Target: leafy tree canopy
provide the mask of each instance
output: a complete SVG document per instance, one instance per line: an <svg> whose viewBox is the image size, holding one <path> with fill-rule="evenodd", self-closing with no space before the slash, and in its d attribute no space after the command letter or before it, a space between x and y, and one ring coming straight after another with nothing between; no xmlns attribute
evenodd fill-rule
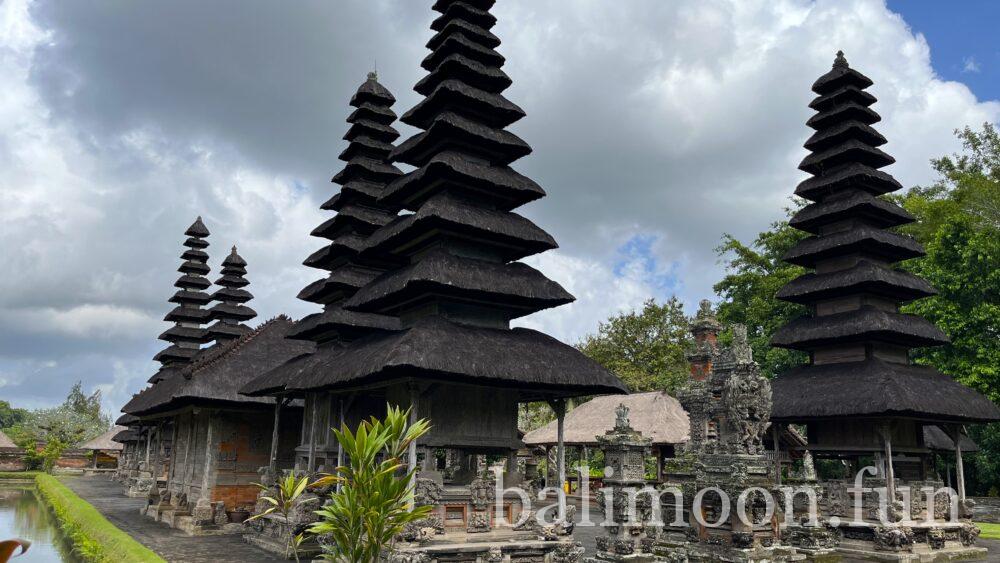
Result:
<svg viewBox="0 0 1000 563"><path fill-rule="evenodd" d="M691 341L682 304L675 296L660 304L651 299L646 301L640 310L620 313L599 324L597 333L588 336L577 346L583 353L620 377L633 392L664 390L672 393L686 381L689 371L685 354Z"/></svg>
<svg viewBox="0 0 1000 563"><path fill-rule="evenodd" d="M40 441L44 442L55 441L70 445L79 443L95 437L107 431L111 425L110 417L101 413L101 394L99 390L88 396L83 393L81 382L77 382L72 388L63 404L53 408L24 411L20 409L24 414L21 420L10 426L7 431L13 441L23 445Z"/></svg>

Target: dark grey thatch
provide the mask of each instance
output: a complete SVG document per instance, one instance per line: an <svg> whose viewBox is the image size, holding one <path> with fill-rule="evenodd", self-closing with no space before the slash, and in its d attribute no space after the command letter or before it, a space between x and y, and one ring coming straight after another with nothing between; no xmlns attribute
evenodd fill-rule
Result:
<svg viewBox="0 0 1000 563"><path fill-rule="evenodd" d="M937 293L931 285L923 279L903 270L892 269L868 260L862 260L850 268L824 274L808 273L790 282L780 289L776 295L777 299L806 304L818 300L854 294L865 293L890 297L908 301L933 295Z"/></svg>
<svg viewBox="0 0 1000 563"><path fill-rule="evenodd" d="M627 395L612 395L596 397L574 408L567 413L564 422L565 432L564 443L571 445L598 445L597 437L614 428L616 416L615 410L621 403L629 408L629 419L632 427L651 440L654 445L673 445L686 442L689 437L689 421L687 413L676 399L665 392L654 391ZM527 446L557 444L557 421L553 420L545 426L527 433L522 440Z"/></svg>
<svg viewBox="0 0 1000 563"><path fill-rule="evenodd" d="M182 365L190 362L199 352L200 345L209 340L208 334L201 326L209 321L210 313L202 307L211 299L204 291L211 283L204 277L210 270L207 264L208 254L202 250L210 245L203 239L210 234L199 216L194 223L184 232L188 239L183 243L186 248L181 257L184 261L178 270L182 275L174 284L179 290L168 300L178 305L165 316L164 320L176 323L175 326L161 334L159 338L172 344L157 354L154 359L164 365Z"/></svg>
<svg viewBox="0 0 1000 563"><path fill-rule="evenodd" d="M114 423L119 426L127 427L139 423L139 418L135 416L126 413L117 418Z"/></svg>
<svg viewBox="0 0 1000 563"><path fill-rule="evenodd" d="M451 112L444 112L435 116L430 128L400 144L390 156L395 160L410 163L416 166L424 166L436 153L436 148L445 144L459 143L472 145L490 157L492 162L505 165L531 153L531 147L519 137L508 131L491 127Z"/></svg>
<svg viewBox="0 0 1000 563"><path fill-rule="evenodd" d="M947 344L949 340L945 334L932 323L918 316L884 311L871 306L864 306L859 309L818 317L801 317L790 322L780 329L772 336L771 345L777 347L807 350L836 342L879 341L914 347Z"/></svg>
<svg viewBox="0 0 1000 563"><path fill-rule="evenodd" d="M440 317L433 316L421 319L413 326L398 332L376 335L348 344L345 348L322 347L313 354L280 367L243 391L250 392L266 388L269 382L278 382L290 390L308 390L330 388L346 389L376 382L409 378L463 382L520 389L525 399L552 396L572 396L628 392L618 378L574 348L536 331L522 328L496 329L459 325Z"/></svg>
<svg viewBox="0 0 1000 563"><path fill-rule="evenodd" d="M433 250L424 255L418 262L404 268L385 274L360 290L345 303L345 308L375 310L385 313L393 312L400 304L410 303L422 294L430 293L449 296L457 300L501 302L509 306L511 319L570 302L575 299L557 283L547 278L537 270L521 263L501 263L462 257L440 250Z"/></svg>
<svg viewBox="0 0 1000 563"><path fill-rule="evenodd" d="M111 438L113 441L122 444L139 441L142 439L138 432L134 430L127 429L118 432Z"/></svg>
<svg viewBox="0 0 1000 563"><path fill-rule="evenodd" d="M936 425L928 425L923 428L924 445L928 448L935 451L953 453L955 450L954 442L949 434ZM973 440L963 433L960 437L959 441L963 452L975 452L980 450L979 446Z"/></svg>
<svg viewBox="0 0 1000 563"><path fill-rule="evenodd" d="M848 218L863 219L881 228L891 227L911 223L916 219L898 205L864 192L857 192L847 197L808 205L796 213L789 221L789 225L797 229L816 234L822 226Z"/></svg>
<svg viewBox="0 0 1000 563"><path fill-rule="evenodd" d="M233 246L231 252L222 262L222 276L215 282L221 288L212 294L211 299L218 302L210 310L210 318L216 322L207 328L207 337L218 342L225 342L239 337L251 331L250 327L243 323L256 317L256 312L245 304L253 298L251 293L244 289L250 282L245 278L246 272L246 262L237 252L237 247Z"/></svg>
<svg viewBox="0 0 1000 563"><path fill-rule="evenodd" d="M286 335L293 325L288 317L280 316L264 323L251 332L239 338L206 350L196 362L182 370L178 370L162 381L136 395L123 409L126 413L142 416L168 411L192 404L227 406L239 408L266 407L274 402L270 399L249 398L238 394L238 390L249 381L295 357L313 351L313 344L305 341L286 339Z"/></svg>
<svg viewBox="0 0 1000 563"><path fill-rule="evenodd" d="M863 225L852 229L820 237L810 237L799 242L782 257L783 261L806 267L813 267L822 260L847 255L853 253L862 253L881 257L893 262L921 256L925 254L920 244L911 237Z"/></svg>
<svg viewBox="0 0 1000 563"><path fill-rule="evenodd" d="M83 449L103 451L119 451L123 449L122 442L115 440L116 436L123 432L128 432L127 428L120 426L116 426L101 435L79 445L78 448Z"/></svg>
<svg viewBox="0 0 1000 563"><path fill-rule="evenodd" d="M950 422L983 422L1000 420L1000 410L984 396L929 367L893 363L872 359L864 361L798 367L780 375L772 381L773 400L772 419L779 421L798 421L829 418L898 416Z"/></svg>
<svg viewBox="0 0 1000 563"><path fill-rule="evenodd" d="M400 253L402 249L418 244L436 230L447 232L453 236L479 240L495 249L495 253L507 261L518 259L554 248L558 246L551 236L529 220L517 214L478 207L446 193L441 193L430 198L414 213L400 217L369 237L364 253L375 252L381 253L390 252Z"/></svg>

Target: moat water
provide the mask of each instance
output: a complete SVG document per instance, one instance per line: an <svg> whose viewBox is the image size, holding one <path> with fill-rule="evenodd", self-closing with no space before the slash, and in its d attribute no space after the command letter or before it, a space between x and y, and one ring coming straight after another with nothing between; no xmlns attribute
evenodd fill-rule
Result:
<svg viewBox="0 0 1000 563"><path fill-rule="evenodd" d="M14 482L0 480L0 540L15 538L31 541L31 547L24 555L14 558L11 562L24 563L80 563L79 559L74 556L61 535L51 514L37 496L32 481Z"/></svg>

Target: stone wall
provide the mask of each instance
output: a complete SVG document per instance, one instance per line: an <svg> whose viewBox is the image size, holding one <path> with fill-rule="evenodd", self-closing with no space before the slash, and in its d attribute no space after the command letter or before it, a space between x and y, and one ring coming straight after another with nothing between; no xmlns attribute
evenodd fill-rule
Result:
<svg viewBox="0 0 1000 563"><path fill-rule="evenodd" d="M25 471L24 451L16 448L2 448L0 451L0 471Z"/></svg>
<svg viewBox="0 0 1000 563"><path fill-rule="evenodd" d="M1000 497L973 497L975 504L973 511L973 520L979 522L996 523L1000 523Z"/></svg>
<svg viewBox="0 0 1000 563"><path fill-rule="evenodd" d="M89 450L74 448L70 448L65 450L57 460L55 466L62 469L83 469L91 466L92 462L91 451Z"/></svg>

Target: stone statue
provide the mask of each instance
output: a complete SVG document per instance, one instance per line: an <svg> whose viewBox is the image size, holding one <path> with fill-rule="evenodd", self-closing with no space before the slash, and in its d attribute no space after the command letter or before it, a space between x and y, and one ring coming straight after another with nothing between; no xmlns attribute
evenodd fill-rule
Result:
<svg viewBox="0 0 1000 563"><path fill-rule="evenodd" d="M747 329L745 325L736 323L733 327L733 339L732 348L736 364L749 364L753 363L752 350L748 342Z"/></svg>
<svg viewBox="0 0 1000 563"><path fill-rule="evenodd" d="M616 414L615 431L626 431L631 430L629 415L630 409L622 403L616 408Z"/></svg>

